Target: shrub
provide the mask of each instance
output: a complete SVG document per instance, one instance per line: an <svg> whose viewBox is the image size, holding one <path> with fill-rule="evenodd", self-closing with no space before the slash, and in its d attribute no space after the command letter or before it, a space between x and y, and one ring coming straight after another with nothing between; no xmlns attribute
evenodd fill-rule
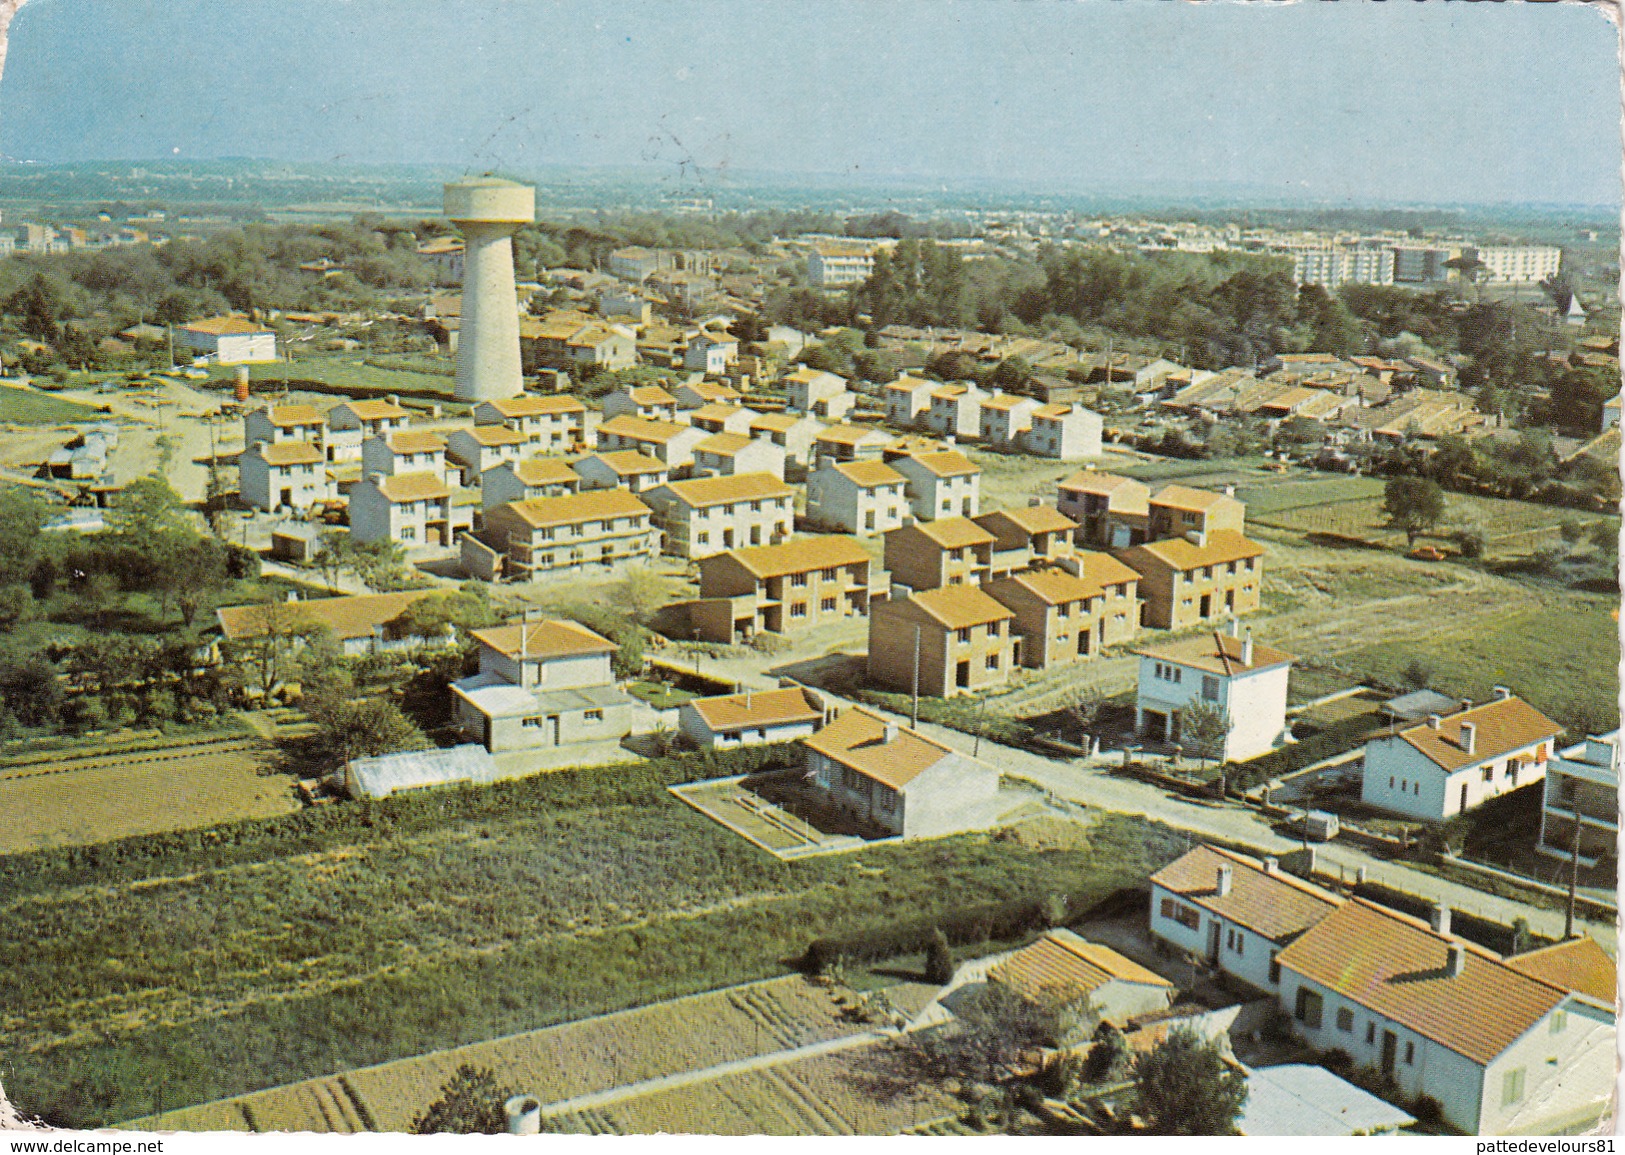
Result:
<svg viewBox="0 0 1625 1155"><path fill-rule="evenodd" d="M952 981L955 969L951 946L940 928L935 928L927 952L925 974L928 982L944 985Z"/></svg>
<svg viewBox="0 0 1625 1155"><path fill-rule="evenodd" d="M1430 1127L1436 1127L1444 1121L1444 1114L1442 1104L1434 1097L1425 1094L1418 1097L1412 1105L1412 1113L1420 1124Z"/></svg>

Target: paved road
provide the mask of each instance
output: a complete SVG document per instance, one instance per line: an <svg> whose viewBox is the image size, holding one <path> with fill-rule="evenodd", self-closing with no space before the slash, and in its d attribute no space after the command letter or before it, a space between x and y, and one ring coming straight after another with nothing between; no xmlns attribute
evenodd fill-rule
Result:
<svg viewBox="0 0 1625 1155"><path fill-rule="evenodd" d="M1062 798L1104 810L1146 817L1199 836L1221 839L1269 854L1280 854L1299 848L1302 842L1275 834L1267 820L1243 806L1190 800L1148 783L1112 775L1104 766L1062 762L985 740L981 741L981 760L997 767L1002 773L1028 779ZM1367 879L1509 924L1517 917L1526 918L1535 933L1561 938L1564 924L1563 913L1496 896L1365 852L1353 846L1335 843L1316 845L1317 860L1322 870L1343 872L1351 880L1361 866L1367 869ZM967 755L975 748L974 736L922 721L919 731ZM1616 946L1616 927L1610 922L1581 922L1579 927L1612 951Z"/></svg>

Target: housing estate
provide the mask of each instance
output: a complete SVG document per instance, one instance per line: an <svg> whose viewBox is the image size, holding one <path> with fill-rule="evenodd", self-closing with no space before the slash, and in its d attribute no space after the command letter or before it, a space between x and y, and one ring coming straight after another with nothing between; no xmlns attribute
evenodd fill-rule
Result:
<svg viewBox="0 0 1625 1155"><path fill-rule="evenodd" d="M868 614L875 593L885 597L886 585L872 578L869 554L851 538L838 535L799 537L773 545L738 548L700 559L700 599L690 603L691 622L696 638L726 643L747 640L758 632L789 633L805 630L831 620Z"/></svg>
<svg viewBox="0 0 1625 1155"><path fill-rule="evenodd" d="M663 552L695 560L739 547L777 544L788 539L793 529L793 489L768 472L754 472L670 482L644 492L643 499L655 512L654 523L663 533Z"/></svg>
<svg viewBox="0 0 1625 1155"><path fill-rule="evenodd" d="M486 511L483 528L478 535L466 534L460 542L464 570L471 575L493 581L499 574L517 580L588 565L608 566L629 561L650 559L658 552L659 532L652 524L652 509L637 496L622 490L598 490L559 496L535 498L496 506Z"/></svg>

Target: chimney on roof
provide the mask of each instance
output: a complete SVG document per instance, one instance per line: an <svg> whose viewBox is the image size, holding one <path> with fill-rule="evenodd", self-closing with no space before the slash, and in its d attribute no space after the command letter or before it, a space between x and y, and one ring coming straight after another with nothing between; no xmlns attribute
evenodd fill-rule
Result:
<svg viewBox="0 0 1625 1155"><path fill-rule="evenodd" d="M1233 872L1230 864L1226 863L1217 867L1216 874L1215 892L1217 897L1225 897L1231 893L1233 878Z"/></svg>
<svg viewBox="0 0 1625 1155"><path fill-rule="evenodd" d="M374 471L367 474L366 480L370 484L376 486L381 486L385 475L382 472Z"/></svg>
<svg viewBox="0 0 1625 1155"><path fill-rule="evenodd" d="M1205 547L1207 535L1203 530L1187 530L1184 536L1187 540L1198 547Z"/></svg>
<svg viewBox="0 0 1625 1155"><path fill-rule="evenodd" d="M1466 947L1460 943L1450 943L1447 965L1447 973L1450 978L1460 977L1464 973L1466 957Z"/></svg>
<svg viewBox="0 0 1625 1155"><path fill-rule="evenodd" d="M1223 486L1223 492L1225 496L1233 497L1235 493L1235 486L1232 484L1227 484Z"/></svg>
<svg viewBox="0 0 1625 1155"><path fill-rule="evenodd" d="M1464 697L1458 700L1458 703L1460 711L1466 711L1471 709L1473 705L1472 699Z"/></svg>
<svg viewBox="0 0 1625 1155"><path fill-rule="evenodd" d="M437 420L441 418L443 414L442 406L437 403L430 406L430 414L431 418Z"/></svg>
<svg viewBox="0 0 1625 1155"><path fill-rule="evenodd" d="M1271 856L1264 859L1264 870L1267 875L1275 875L1279 874L1279 860L1275 857Z"/></svg>
<svg viewBox="0 0 1625 1155"><path fill-rule="evenodd" d="M898 736L898 728L896 722L887 720L884 724L883 731L883 742L889 744L895 741Z"/></svg>
<svg viewBox="0 0 1625 1155"><path fill-rule="evenodd" d="M399 406L399 396L395 394L386 395L386 400L389 404Z"/></svg>
<svg viewBox="0 0 1625 1155"><path fill-rule="evenodd" d="M1241 654L1241 661L1244 666L1252 666L1254 658L1254 646L1251 629L1248 629L1242 641Z"/></svg>
<svg viewBox="0 0 1625 1155"><path fill-rule="evenodd" d="M1460 743L1463 750L1470 755L1476 754L1476 723L1461 723L1460 728Z"/></svg>
<svg viewBox="0 0 1625 1155"><path fill-rule="evenodd" d="M1429 924L1435 932L1441 935L1449 935L1451 931L1451 909L1443 901L1434 905L1429 916Z"/></svg>
<svg viewBox="0 0 1625 1155"><path fill-rule="evenodd" d="M1430 729L1437 730L1440 728L1441 719L1440 715L1433 713L1427 714L1427 725Z"/></svg>
<svg viewBox="0 0 1625 1155"><path fill-rule="evenodd" d="M1509 687L1502 685L1497 685L1493 687L1493 698L1497 701L1508 700L1511 696L1511 691Z"/></svg>
<svg viewBox="0 0 1625 1155"><path fill-rule="evenodd" d="M948 448L953 448L957 445L956 436L952 434L947 434L944 439L944 443Z"/></svg>
<svg viewBox="0 0 1625 1155"><path fill-rule="evenodd" d="M1228 634L1231 638L1235 638L1239 637L1239 618L1232 616L1228 623Z"/></svg>

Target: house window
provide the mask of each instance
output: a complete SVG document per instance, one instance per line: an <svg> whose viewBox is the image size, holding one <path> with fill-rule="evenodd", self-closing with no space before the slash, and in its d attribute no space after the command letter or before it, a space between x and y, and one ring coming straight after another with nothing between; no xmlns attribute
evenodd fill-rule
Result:
<svg viewBox="0 0 1625 1155"><path fill-rule="evenodd" d="M828 582L833 582L838 580L839 572L837 568L826 568L821 573L821 580Z"/></svg>
<svg viewBox="0 0 1625 1155"><path fill-rule="evenodd" d="M985 664L987 669L996 671L999 667L999 656L996 654L987 654Z"/></svg>
<svg viewBox="0 0 1625 1155"><path fill-rule="evenodd" d="M1164 898L1161 902L1160 911L1162 917L1194 931L1200 928L1200 917L1198 911L1177 902L1171 898Z"/></svg>
<svg viewBox="0 0 1625 1155"><path fill-rule="evenodd" d="M791 616L794 618L804 618L807 616L808 608L806 603L793 603L791 607Z"/></svg>
<svg viewBox="0 0 1625 1155"><path fill-rule="evenodd" d="M1276 956L1276 952L1272 951L1270 955L1268 976L1270 983L1275 984L1279 983L1281 975L1281 968Z"/></svg>
<svg viewBox="0 0 1625 1155"><path fill-rule="evenodd" d="M589 724L601 723L603 720L603 711L599 709L585 711L583 717L584 721Z"/></svg>
<svg viewBox="0 0 1625 1155"><path fill-rule="evenodd" d="M400 532L402 541L412 541L416 539L416 532L415 527L402 527Z"/></svg>
<svg viewBox="0 0 1625 1155"><path fill-rule="evenodd" d="M1525 1068L1520 1068L1506 1072L1503 1076L1502 1097L1502 1106L1510 1106L1523 1100L1525 1088Z"/></svg>
<svg viewBox="0 0 1625 1155"><path fill-rule="evenodd" d="M1491 782L1493 779L1493 767L1487 766L1482 770L1482 781L1487 782Z"/></svg>
<svg viewBox="0 0 1625 1155"><path fill-rule="evenodd" d="M523 717L522 724L522 728L540 728L544 722L544 718L540 716Z"/></svg>
<svg viewBox="0 0 1625 1155"><path fill-rule="evenodd" d="M959 643L969 643L971 639L971 629L968 627L958 629L956 637Z"/></svg>
<svg viewBox="0 0 1625 1155"><path fill-rule="evenodd" d="M704 545L709 543L709 532L701 532L697 534L696 539L697 544Z"/></svg>
<svg viewBox="0 0 1625 1155"><path fill-rule="evenodd" d="M1404 1062L1408 1065L1414 1065L1415 1053L1415 1044L1411 1041L1407 1041L1404 1054Z"/></svg>
<svg viewBox="0 0 1625 1155"><path fill-rule="evenodd" d="M1375 1045L1376 1025L1374 1021L1370 1021L1367 1025L1365 1036L1365 1041L1367 1045Z"/></svg>
<svg viewBox="0 0 1625 1155"><path fill-rule="evenodd" d="M1553 1012L1550 1022L1550 1034L1556 1034L1562 1033L1566 1028L1567 1014L1566 1010L1559 1009Z"/></svg>
<svg viewBox="0 0 1625 1155"><path fill-rule="evenodd" d="M1354 1017L1351 1009L1345 1007L1337 1009L1336 1018L1337 1029L1344 1032L1352 1032L1354 1025Z"/></svg>
<svg viewBox="0 0 1625 1155"><path fill-rule="evenodd" d="M1299 987L1296 996L1294 1017L1310 1029L1319 1029L1321 1025L1323 1000L1319 994L1308 989Z"/></svg>
<svg viewBox="0 0 1625 1155"><path fill-rule="evenodd" d="M799 588L804 588L808 583L808 575L805 573L792 574L791 581L792 587Z"/></svg>
<svg viewBox="0 0 1625 1155"><path fill-rule="evenodd" d="M1202 682L1202 699L1212 702L1218 701L1219 695L1219 679L1210 675L1204 675Z"/></svg>
<svg viewBox="0 0 1625 1155"><path fill-rule="evenodd" d="M832 597L822 599L820 604L822 612L834 612L836 609L836 599Z"/></svg>

